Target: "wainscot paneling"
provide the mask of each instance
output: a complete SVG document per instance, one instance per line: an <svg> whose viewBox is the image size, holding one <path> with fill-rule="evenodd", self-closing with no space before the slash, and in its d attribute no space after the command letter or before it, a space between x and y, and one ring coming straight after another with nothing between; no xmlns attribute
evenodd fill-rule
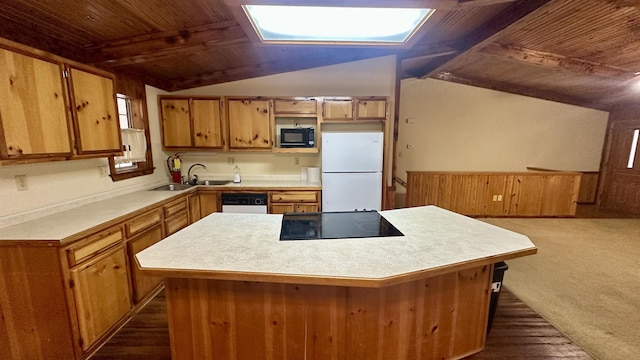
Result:
<svg viewBox="0 0 640 360"><path fill-rule="evenodd" d="M518 216L522 217L535 216L575 216L580 186L581 174L576 172L414 172L408 172L406 207L430 205L434 205L469 216Z"/></svg>

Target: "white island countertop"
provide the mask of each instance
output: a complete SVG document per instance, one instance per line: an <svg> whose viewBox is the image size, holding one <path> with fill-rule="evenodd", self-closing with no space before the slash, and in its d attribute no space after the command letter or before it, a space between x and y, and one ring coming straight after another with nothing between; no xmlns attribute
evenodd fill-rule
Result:
<svg viewBox="0 0 640 360"><path fill-rule="evenodd" d="M385 237L315 240L279 241L282 215L230 214L214 213L137 254L137 259L143 271L169 277L201 278L310 284L354 285L378 287L444 272L492 263L512 258L534 254L537 250L534 244L525 236L433 206L383 211L379 212L403 233L403 237Z"/></svg>

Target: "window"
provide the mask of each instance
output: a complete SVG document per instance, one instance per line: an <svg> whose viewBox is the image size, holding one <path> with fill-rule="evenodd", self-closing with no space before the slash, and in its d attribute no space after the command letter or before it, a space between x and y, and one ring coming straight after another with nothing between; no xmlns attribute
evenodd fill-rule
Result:
<svg viewBox="0 0 640 360"><path fill-rule="evenodd" d="M257 33L263 42L284 43L336 43L390 45L403 45L431 15L434 9L404 8L392 8L307 6L271 5L242 5Z"/></svg>
<svg viewBox="0 0 640 360"><path fill-rule="evenodd" d="M118 90L117 98L118 116L123 142L123 156L110 156L109 161L112 181L116 181L149 174L154 172L150 143L150 139L148 119L146 113L146 97L143 83L124 77L116 75L116 87Z"/></svg>
<svg viewBox="0 0 640 360"><path fill-rule="evenodd" d="M634 132L633 138L629 155L627 167L629 169L633 169L638 146L638 142L640 134L640 129L635 129Z"/></svg>
<svg viewBox="0 0 640 360"><path fill-rule="evenodd" d="M120 127L121 130L134 128L132 120L131 107L131 100L122 94L117 94L117 101L118 115ZM115 164L115 168L118 170L128 170L137 168L137 162L130 161L128 154L131 154L131 146L126 139L128 137L124 131L122 135L124 156L119 156L114 158Z"/></svg>

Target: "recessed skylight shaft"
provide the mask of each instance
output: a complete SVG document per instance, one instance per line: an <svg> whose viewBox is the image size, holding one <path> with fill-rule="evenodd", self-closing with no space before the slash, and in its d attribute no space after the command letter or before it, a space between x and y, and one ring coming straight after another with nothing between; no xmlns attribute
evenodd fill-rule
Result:
<svg viewBox="0 0 640 360"><path fill-rule="evenodd" d="M435 11L430 9L400 8L325 7L307 6L243 5L245 10L261 38L265 41L284 42L354 42L377 43L393 43L400 44L408 40L415 31Z"/></svg>

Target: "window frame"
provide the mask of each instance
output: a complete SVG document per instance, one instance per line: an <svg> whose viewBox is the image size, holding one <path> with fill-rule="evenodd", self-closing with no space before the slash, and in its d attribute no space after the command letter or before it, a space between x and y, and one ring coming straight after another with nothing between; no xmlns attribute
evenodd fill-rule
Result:
<svg viewBox="0 0 640 360"><path fill-rule="evenodd" d="M114 155L108 158L111 178L113 182L151 174L154 170L149 125L146 102L145 98L137 98L118 93L116 103L118 97L126 99L128 104L127 110L132 112L128 114L130 123L135 128L144 128L147 143L146 156L146 161L140 162L136 162L134 166L123 168L117 168Z"/></svg>

